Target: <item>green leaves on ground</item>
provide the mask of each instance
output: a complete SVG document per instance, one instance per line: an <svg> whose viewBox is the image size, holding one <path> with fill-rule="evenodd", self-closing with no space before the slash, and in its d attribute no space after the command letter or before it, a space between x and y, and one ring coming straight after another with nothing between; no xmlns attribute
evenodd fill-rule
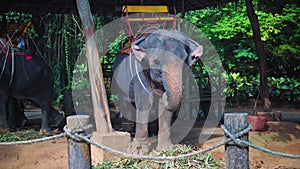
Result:
<svg viewBox="0 0 300 169"><path fill-rule="evenodd" d="M202 168L206 168L213 169L224 168L224 161L222 160L217 161L210 155L212 154L199 154L189 158L183 158L178 160L170 161L155 161L139 160L124 158L125 159L120 159L115 162L104 162L100 164L99 164L95 167L92 169L99 169L120 168L131 168L136 169L140 168L147 169L157 168L172 169L179 169ZM199 150L198 148L185 145L178 145L170 149L160 152L154 152L152 153L156 156L175 156L190 153Z"/></svg>

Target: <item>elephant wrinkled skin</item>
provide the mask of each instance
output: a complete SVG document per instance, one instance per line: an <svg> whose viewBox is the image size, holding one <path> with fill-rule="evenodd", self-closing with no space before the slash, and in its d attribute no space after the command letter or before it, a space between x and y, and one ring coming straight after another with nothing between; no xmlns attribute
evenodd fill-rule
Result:
<svg viewBox="0 0 300 169"><path fill-rule="evenodd" d="M182 76L183 68L192 66L199 59L203 52L203 47L179 31L173 30L168 30L158 29L150 32L143 33L131 46L131 54L121 53L117 56L117 60L114 66L113 84L117 84L112 86L116 91L119 97L120 105L120 109L124 117L136 123L135 136L135 141L140 142L147 140L148 136L148 123L155 119L149 119L149 113L155 102L158 106L158 119L159 125L157 150L164 149L172 146L170 135L171 120L173 113L179 109L181 103L182 93Z"/></svg>

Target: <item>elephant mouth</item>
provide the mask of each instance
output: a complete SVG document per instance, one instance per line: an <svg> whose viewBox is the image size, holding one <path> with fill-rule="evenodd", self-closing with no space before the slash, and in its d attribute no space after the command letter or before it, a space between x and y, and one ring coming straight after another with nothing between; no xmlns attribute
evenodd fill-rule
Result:
<svg viewBox="0 0 300 169"><path fill-rule="evenodd" d="M150 85L151 91L158 96L162 96L162 95L165 91L163 84L162 75L161 71L160 70L156 70L152 69L154 70L149 70L144 72L145 78L146 76Z"/></svg>
<svg viewBox="0 0 300 169"><path fill-rule="evenodd" d="M153 92L154 93L158 96L162 96L165 91L164 86L163 88L163 84L164 83L160 82L153 81L151 84L151 89Z"/></svg>
<svg viewBox="0 0 300 169"><path fill-rule="evenodd" d="M163 81L162 76L162 71L158 69L151 69L148 71L152 80L153 81L157 83L161 83L162 85Z"/></svg>
<svg viewBox="0 0 300 169"><path fill-rule="evenodd" d="M165 89L163 85L163 81L162 72L161 70L156 70L155 73L151 74L150 74L152 79L151 86L152 90L156 95L161 96L162 96L162 95L165 91Z"/></svg>

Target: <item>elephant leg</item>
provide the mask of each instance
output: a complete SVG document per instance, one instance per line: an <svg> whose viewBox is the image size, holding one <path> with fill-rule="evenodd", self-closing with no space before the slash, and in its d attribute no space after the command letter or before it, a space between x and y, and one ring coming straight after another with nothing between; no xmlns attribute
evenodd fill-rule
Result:
<svg viewBox="0 0 300 169"><path fill-rule="evenodd" d="M148 125L149 121L149 111L151 110L139 110L137 107L136 122L136 131L134 140L132 146L133 151L132 153L136 154L140 154L140 155L149 153L149 152L151 148L151 143L149 143ZM143 107L145 106L144 104ZM149 104L148 106L150 106Z"/></svg>
<svg viewBox="0 0 300 169"><path fill-rule="evenodd" d="M146 121L147 121L149 116L149 112L138 112L137 118L136 127L135 140L138 141L146 141L148 138L148 122L143 122Z"/></svg>
<svg viewBox="0 0 300 169"><path fill-rule="evenodd" d="M120 105L120 110L122 114L122 121L121 123L122 131L129 132L132 136L134 133L134 112L133 114L134 110L132 108L131 110L132 104L128 101L125 100L127 99L123 96L121 96L119 97Z"/></svg>
<svg viewBox="0 0 300 169"><path fill-rule="evenodd" d="M50 107L50 119L53 120L54 124L58 126L57 127L61 130L63 130L63 128L66 124L66 121L64 115L60 113L55 109L52 107Z"/></svg>
<svg viewBox="0 0 300 169"><path fill-rule="evenodd" d="M173 146L170 136L171 136L171 130L170 132L171 123L173 112L167 110L164 105L161 98L160 100L159 98L159 123L158 140L158 144L156 149L159 150L161 150L169 148Z"/></svg>
<svg viewBox="0 0 300 169"><path fill-rule="evenodd" d="M0 132L2 133L6 133L8 130L7 115L8 115L7 111L6 96L4 93L0 92Z"/></svg>
<svg viewBox="0 0 300 169"><path fill-rule="evenodd" d="M135 139L143 141L143 140L147 140L149 136L148 135L148 128L149 118L149 114L153 105L154 98L144 91L143 90L139 90L140 92L135 96L136 110L136 130Z"/></svg>
<svg viewBox="0 0 300 169"><path fill-rule="evenodd" d="M10 128L14 128L23 127L25 124L27 120L27 119L24 113L24 108L22 103L18 102L19 101L15 98L10 97L8 100L8 113L9 111L8 119L8 123Z"/></svg>
<svg viewBox="0 0 300 169"><path fill-rule="evenodd" d="M49 122L49 116L50 108L41 107L42 115L41 129L39 130L42 132L46 132L50 131Z"/></svg>

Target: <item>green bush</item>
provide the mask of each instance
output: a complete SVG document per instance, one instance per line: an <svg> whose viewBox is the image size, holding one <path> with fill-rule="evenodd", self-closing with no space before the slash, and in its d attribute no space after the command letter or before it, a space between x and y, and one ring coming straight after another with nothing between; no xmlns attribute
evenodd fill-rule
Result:
<svg viewBox="0 0 300 169"><path fill-rule="evenodd" d="M282 77L278 78L270 77L268 78L270 89L269 87L269 92L270 100L275 102L278 103L282 102L286 104L299 104L300 102L300 81L294 78L286 78Z"/></svg>
<svg viewBox="0 0 300 169"><path fill-rule="evenodd" d="M225 77L227 84L226 90L227 96L227 101L231 103L239 101L247 101L247 99L254 98L255 100L259 93L259 89L260 75L254 76L241 76L240 73L227 73ZM275 103L288 104L292 104L297 105L300 101L300 81L294 78L287 78L281 77L277 78L273 77L269 77L268 80L269 93L270 101Z"/></svg>

